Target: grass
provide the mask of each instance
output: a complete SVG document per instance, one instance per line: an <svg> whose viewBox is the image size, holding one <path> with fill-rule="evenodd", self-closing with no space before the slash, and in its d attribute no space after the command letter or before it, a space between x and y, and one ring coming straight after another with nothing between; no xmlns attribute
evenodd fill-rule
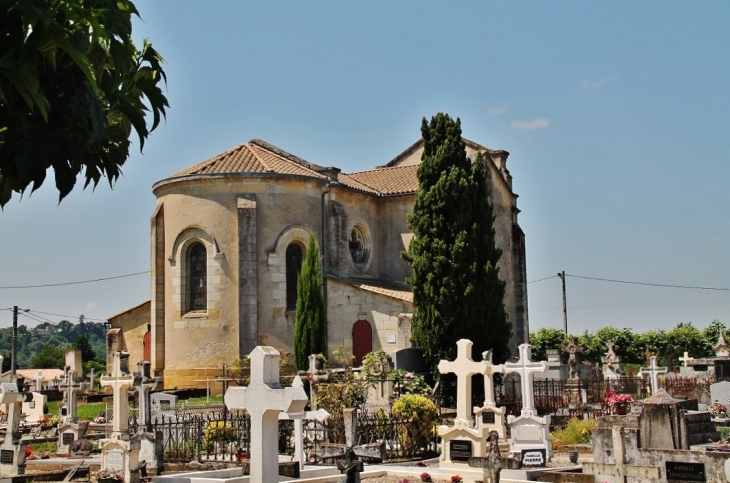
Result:
<svg viewBox="0 0 730 483"><path fill-rule="evenodd" d="M564 429L555 431L551 434L551 438L554 445L563 445L582 444L589 443L592 433L593 428L595 424L595 420L591 419L580 420L576 418L572 418Z"/></svg>
<svg viewBox="0 0 730 483"><path fill-rule="evenodd" d="M91 421L101 413L106 411L107 407L107 403L86 403L86 404L77 404L77 419L84 421ZM51 401L47 403L48 409L48 413L56 415L60 415L59 406L62 401ZM110 411L111 409L111 405L109 405Z"/></svg>
<svg viewBox="0 0 730 483"><path fill-rule="evenodd" d="M191 398L186 400L187 403L194 404L205 404L208 400L204 395L203 397ZM222 403L225 401L224 400L223 396L215 396L211 395L209 399L210 399L210 403Z"/></svg>

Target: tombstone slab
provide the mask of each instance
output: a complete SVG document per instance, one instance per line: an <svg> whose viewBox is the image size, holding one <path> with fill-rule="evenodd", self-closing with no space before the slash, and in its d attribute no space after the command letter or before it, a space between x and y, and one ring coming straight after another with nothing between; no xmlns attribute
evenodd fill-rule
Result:
<svg viewBox="0 0 730 483"><path fill-rule="evenodd" d="M5 404L8 410L8 415L6 433L4 440L0 446L0 477L6 478L21 475L25 473L25 455L26 445L22 439L22 435L20 431L20 417L22 409L22 404L25 399L25 395L18 391L17 383L0 383L0 404Z"/></svg>

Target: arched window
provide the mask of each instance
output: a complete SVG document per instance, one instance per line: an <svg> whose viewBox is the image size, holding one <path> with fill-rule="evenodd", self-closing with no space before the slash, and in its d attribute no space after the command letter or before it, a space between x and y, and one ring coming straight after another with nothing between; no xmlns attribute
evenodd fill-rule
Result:
<svg viewBox="0 0 730 483"><path fill-rule="evenodd" d="M187 256L188 278L188 311L203 311L207 310L207 254L205 246L201 243L194 243L189 247Z"/></svg>
<svg viewBox="0 0 730 483"><path fill-rule="evenodd" d="M291 243L286 250L286 274L287 310L296 310L297 294L297 284L299 275L301 271L303 260L303 251L301 246L296 243Z"/></svg>

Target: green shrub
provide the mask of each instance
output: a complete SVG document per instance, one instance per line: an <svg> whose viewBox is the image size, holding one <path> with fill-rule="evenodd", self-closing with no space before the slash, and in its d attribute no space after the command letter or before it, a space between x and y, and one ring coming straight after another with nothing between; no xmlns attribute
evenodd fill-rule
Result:
<svg viewBox="0 0 730 483"><path fill-rule="evenodd" d="M589 443L592 433L593 428L595 424L595 420L589 419L580 420L576 418L572 418L564 429L555 431L551 434L551 438L554 445L559 445L582 444Z"/></svg>
<svg viewBox="0 0 730 483"><path fill-rule="evenodd" d="M410 394L401 397L394 403L391 410L394 416L398 417L399 419L413 423L406 426L399 425L398 430L399 439L406 453L415 453L422 447L429 443L433 434L433 429L438 419L438 413L435 404L427 398L420 395Z"/></svg>

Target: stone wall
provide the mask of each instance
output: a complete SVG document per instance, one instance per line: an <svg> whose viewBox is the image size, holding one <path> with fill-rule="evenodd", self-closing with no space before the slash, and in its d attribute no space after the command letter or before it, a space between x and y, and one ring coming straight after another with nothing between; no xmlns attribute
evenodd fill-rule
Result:
<svg viewBox="0 0 730 483"><path fill-rule="evenodd" d="M129 359L130 364L136 367L136 364L144 359L143 348L143 338L146 332L151 319L151 303L148 301L108 319L112 329L121 329L121 334L123 338L123 349L130 353ZM111 374L112 368L112 363L111 352L107 349L107 372Z"/></svg>

